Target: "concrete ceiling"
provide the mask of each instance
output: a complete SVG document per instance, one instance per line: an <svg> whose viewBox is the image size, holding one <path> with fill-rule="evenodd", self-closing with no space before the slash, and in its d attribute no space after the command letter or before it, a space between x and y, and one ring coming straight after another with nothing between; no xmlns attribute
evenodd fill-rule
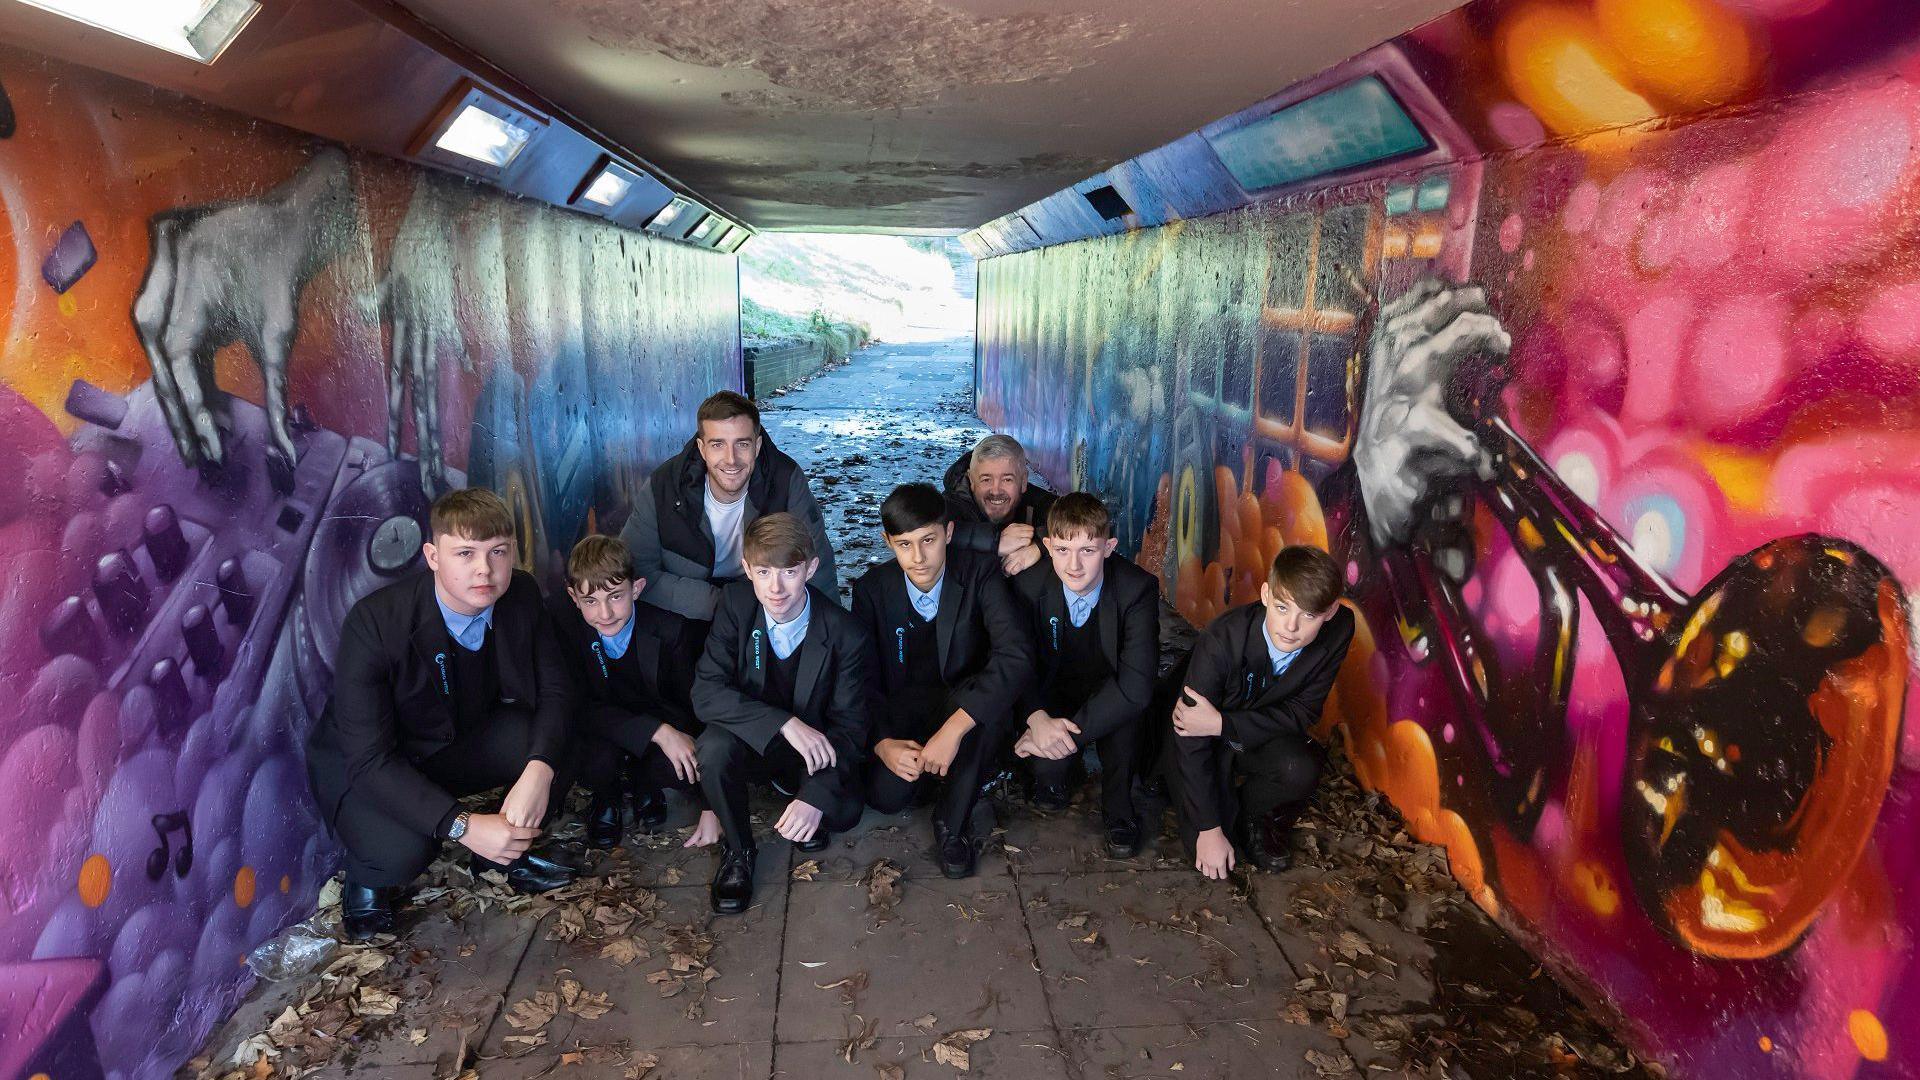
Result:
<svg viewBox="0 0 1920 1080"><path fill-rule="evenodd" d="M1459 5L1455 0L606 0L399 0L420 18L757 228L955 232L971 228L1197 128Z"/></svg>

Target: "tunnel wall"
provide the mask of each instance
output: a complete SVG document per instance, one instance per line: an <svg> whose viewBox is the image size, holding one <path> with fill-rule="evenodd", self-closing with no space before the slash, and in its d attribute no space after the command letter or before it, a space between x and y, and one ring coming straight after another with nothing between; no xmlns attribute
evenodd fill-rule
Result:
<svg viewBox="0 0 1920 1080"><path fill-rule="evenodd" d="M549 579L583 530L617 527L644 471L683 444L698 402L715 387L740 385L736 261L378 158L367 157L84 70L0 51L0 202L15 255L4 265L0 418L0 778L0 1075L165 1077L191 1053L248 981L242 957L288 922L306 917L336 860L309 798L301 747L326 697L340 618L357 597L415 567L428 486L469 482L500 490L515 512L522 566ZM299 460L290 471L270 461L277 413ZM285 380L284 406L269 414L268 386ZM208 429L221 441L218 461L202 444Z"/></svg>
<svg viewBox="0 0 1920 1080"><path fill-rule="evenodd" d="M1910 6L1841 0L1604 0L1586 4L1476 3L1327 73L1326 86L1372 72L1410 72L1432 96L1479 151L1432 168L1381 167L1233 212L991 258L981 263L977 387L981 418L1025 442L1045 475L1111 499L1125 540L1196 623L1257 597L1265 566L1282 543L1326 544L1342 559L1362 623L1326 719L1362 782L1389 795L1420 838L1445 845L1465 891L1572 982L1605 997L1641 1049L1696 1077L1888 1077L1920 1074L1920 740L1912 699L1911 592L1920 573L1920 38Z"/></svg>

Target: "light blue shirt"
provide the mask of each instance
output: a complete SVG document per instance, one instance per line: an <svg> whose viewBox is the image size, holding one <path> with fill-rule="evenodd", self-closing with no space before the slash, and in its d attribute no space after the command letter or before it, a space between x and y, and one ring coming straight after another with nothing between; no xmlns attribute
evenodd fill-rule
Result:
<svg viewBox="0 0 1920 1080"><path fill-rule="evenodd" d="M944 574L935 583L931 590L923 592L912 582L911 578L906 579L909 599L915 610L926 620L933 621L937 615L944 582Z"/></svg>
<svg viewBox="0 0 1920 1080"><path fill-rule="evenodd" d="M494 608L491 604L476 615L462 615L441 601L436 591L435 599L441 613L448 633L458 645L469 651L476 651L480 649L491 623Z"/></svg>
<svg viewBox="0 0 1920 1080"><path fill-rule="evenodd" d="M1102 579L1090 592L1083 596L1070 588L1063 581L1062 588L1072 625L1077 628L1084 625L1100 598L1104 583Z"/></svg>
<svg viewBox="0 0 1920 1080"><path fill-rule="evenodd" d="M634 631L634 620L631 616L624 626L612 636L597 635L607 658L616 660L622 657L629 647Z"/></svg>
<svg viewBox="0 0 1920 1080"><path fill-rule="evenodd" d="M810 595L803 600L803 609L797 617L786 623L774 623L769 615L769 637L772 650L777 659L785 660L795 651L805 637L810 619Z"/></svg>
<svg viewBox="0 0 1920 1080"><path fill-rule="evenodd" d="M1262 638L1267 648L1272 664L1272 674L1277 677L1284 673L1297 658L1301 650L1283 651L1274 643L1263 619L1262 624Z"/></svg>

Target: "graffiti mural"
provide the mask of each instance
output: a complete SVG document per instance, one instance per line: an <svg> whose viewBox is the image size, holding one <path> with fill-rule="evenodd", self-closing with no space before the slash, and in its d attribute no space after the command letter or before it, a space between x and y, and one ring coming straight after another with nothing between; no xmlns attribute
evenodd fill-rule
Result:
<svg viewBox="0 0 1920 1080"><path fill-rule="evenodd" d="M1909 1075L1920 1069L1920 861L1913 853L1920 799L1913 595L1920 582L1920 189L1920 13L1882 0L1482 0L1315 78L1329 87L1376 79L1436 146L1468 145L1448 161L1353 168L1242 211L990 259L981 264L980 414L1027 444L1046 473L1102 490L1139 529L1139 557L1196 623L1256 596L1267 563L1284 543L1320 543L1342 557L1362 623L1327 716L1362 782L1391 796L1419 837L1445 846L1465 890L1569 978L1612 1004L1647 1051L1696 1076L1840 1078Z"/></svg>
<svg viewBox="0 0 1920 1080"><path fill-rule="evenodd" d="M427 505L437 491L471 481L506 492L517 516L525 565L546 575L585 528L618 528L634 478L667 452L711 387L740 385L734 261L295 136L84 70L6 53L0 206L16 255L1 268L0 545L8 569L0 606L0 846L0 1075L168 1077L247 987L246 953L310 909L336 859L308 796L301 748L326 699L341 618L358 597L416 567Z"/></svg>

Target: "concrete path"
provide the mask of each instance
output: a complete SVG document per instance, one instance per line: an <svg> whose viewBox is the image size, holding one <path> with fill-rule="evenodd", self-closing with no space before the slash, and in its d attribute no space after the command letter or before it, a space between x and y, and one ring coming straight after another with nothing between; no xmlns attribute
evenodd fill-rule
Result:
<svg viewBox="0 0 1920 1080"><path fill-rule="evenodd" d="M456 858L438 864L404 918L403 938L371 948L329 949L321 970L261 986L186 1075L225 1077L600 1078L711 1080L988 1076L1022 1080L1261 1077L1647 1075L1452 886L1441 851L1411 843L1392 814L1340 774L1322 792L1293 872L1210 883L1190 870L1158 802L1145 807L1162 828L1136 860L1105 859L1088 789L1068 812L1048 818L1003 797L983 807L982 835L992 837L976 878L949 882L929 862L926 812L868 819L821 854L803 857L769 833L777 805L764 803L756 903L743 917L710 917L705 893L713 856L678 846L691 817L681 804L666 831L630 839L610 857L573 850L596 875L560 894L530 900L470 877ZM968 410L970 358L964 342L871 349L767 406L768 429L814 476L848 569L880 556L877 501L901 477L937 477L983 431Z"/></svg>

